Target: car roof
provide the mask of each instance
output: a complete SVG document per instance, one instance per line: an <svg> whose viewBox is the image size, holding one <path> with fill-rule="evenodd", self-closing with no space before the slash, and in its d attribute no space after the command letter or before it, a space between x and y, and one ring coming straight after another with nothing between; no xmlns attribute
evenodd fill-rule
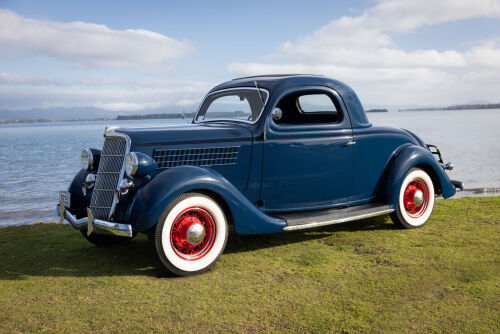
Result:
<svg viewBox="0 0 500 334"><path fill-rule="evenodd" d="M351 115L351 119L353 121L353 127L365 127L370 125L362 106L355 92L347 85L340 81L328 78L322 75L302 74L266 74L264 75L252 76L237 78L218 85L212 89L209 93L220 90L242 87L253 87L257 86L268 90L271 95L278 95L290 88L301 86L326 86L338 92L342 98Z"/></svg>
<svg viewBox="0 0 500 334"><path fill-rule="evenodd" d="M236 78L230 81L221 84L213 88L212 91L223 89L239 87L255 87L255 82L261 88L272 90L278 88L284 89L296 86L309 85L345 86L343 83L320 75L304 74L266 74L264 75L252 76Z"/></svg>

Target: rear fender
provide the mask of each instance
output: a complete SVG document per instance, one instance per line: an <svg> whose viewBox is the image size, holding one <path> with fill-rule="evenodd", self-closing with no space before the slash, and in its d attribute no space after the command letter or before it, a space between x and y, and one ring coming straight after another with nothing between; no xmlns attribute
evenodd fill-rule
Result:
<svg viewBox="0 0 500 334"><path fill-rule="evenodd" d="M210 169L194 166L178 166L161 172L143 187L138 190L127 211L126 221L130 222L134 230L144 232L154 227L160 217L171 201L181 194L190 191L208 191L216 194L227 204L234 222L236 232L242 234L257 234L279 232L287 225L283 219L266 215L258 209L235 187L221 175Z"/></svg>
<svg viewBox="0 0 500 334"><path fill-rule="evenodd" d="M394 153L379 184L379 191L377 192L376 201L384 202L396 206L399 199L399 191L405 177L410 170L415 167L424 169L430 176L435 184L435 188L439 189L444 198L448 198L454 196L456 192L456 188L449 178L443 168L436 160L430 151L422 147L414 145L408 144L403 146Z"/></svg>

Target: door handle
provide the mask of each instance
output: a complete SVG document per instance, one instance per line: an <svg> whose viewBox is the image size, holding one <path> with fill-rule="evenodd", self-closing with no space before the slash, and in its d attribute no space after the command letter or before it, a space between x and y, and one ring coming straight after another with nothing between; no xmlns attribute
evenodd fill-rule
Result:
<svg viewBox="0 0 500 334"><path fill-rule="evenodd" d="M346 143L341 146L343 147L347 147L355 144L357 143L353 140L351 140Z"/></svg>

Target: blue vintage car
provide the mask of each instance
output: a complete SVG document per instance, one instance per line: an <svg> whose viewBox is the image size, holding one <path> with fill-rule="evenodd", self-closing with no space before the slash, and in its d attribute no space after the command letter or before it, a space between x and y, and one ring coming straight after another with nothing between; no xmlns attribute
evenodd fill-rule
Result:
<svg viewBox="0 0 500 334"><path fill-rule="evenodd" d="M177 275L191 275L208 270L223 252L228 238L228 225L233 224L236 234L258 234L301 230L388 214L396 224L404 228L416 228L426 223L432 212L436 194L449 199L463 184L450 180L445 171L452 168L453 164L443 164L439 150L434 145L427 145L412 132L391 127L373 126L369 121L354 91L343 83L320 76L302 75L267 75L236 79L216 86L206 95L191 124L145 128L106 128L103 150L87 149L82 152L83 167L74 178L67 192L60 192L58 210L61 220L66 220L91 242L99 246L129 241L139 232L147 233L159 259L166 269Z"/></svg>

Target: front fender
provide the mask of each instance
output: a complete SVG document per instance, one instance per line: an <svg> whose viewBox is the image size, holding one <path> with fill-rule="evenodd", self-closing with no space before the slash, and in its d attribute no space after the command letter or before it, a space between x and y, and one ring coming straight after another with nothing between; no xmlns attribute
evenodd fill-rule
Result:
<svg viewBox="0 0 500 334"><path fill-rule="evenodd" d="M84 169L81 169L75 176L72 181L67 191L71 194L71 208L68 208L70 212L75 215L79 218L86 216L86 210L89 205L90 207L91 197L91 192L87 192L85 196L82 191L82 184L84 183L87 175L91 173Z"/></svg>
<svg viewBox="0 0 500 334"><path fill-rule="evenodd" d="M441 165L436 160L430 151L422 147L414 145L405 145L398 150L393 156L387 167L386 171L379 188L381 190L377 196L379 201L387 202L395 207L398 203L399 191L405 177L411 168L418 166L425 169L430 175L434 182L439 182L440 187L443 198L448 198L455 195L456 189Z"/></svg>
<svg viewBox="0 0 500 334"><path fill-rule="evenodd" d="M181 194L190 191L196 190L200 191L207 190L218 194L227 204L231 212L234 222L236 232L242 234L255 234L279 232L287 225L283 219L269 216L259 210L235 187L221 175L210 169L194 166L178 166L161 172L137 192L127 212L126 219L133 226L134 230L142 232L149 230L155 225L163 212L172 200Z"/></svg>

